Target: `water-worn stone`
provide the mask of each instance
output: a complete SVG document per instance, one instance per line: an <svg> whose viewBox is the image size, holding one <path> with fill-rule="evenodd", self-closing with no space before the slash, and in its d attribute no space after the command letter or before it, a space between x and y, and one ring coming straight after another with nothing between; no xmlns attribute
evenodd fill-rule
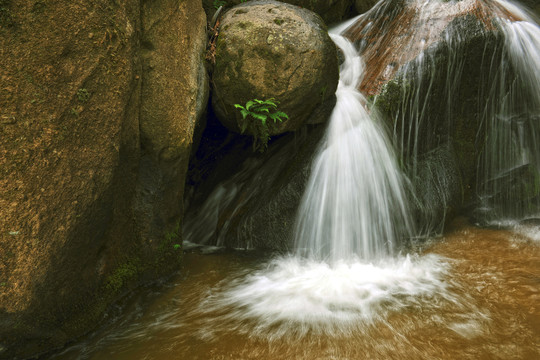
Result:
<svg viewBox="0 0 540 360"><path fill-rule="evenodd" d="M502 73L510 80L513 72L505 59L505 40L501 27L496 18L515 20L516 16L494 1L465 0L457 2L432 2L426 3L398 0L387 0L379 4L347 30L347 36L358 44L366 63L366 72L360 89L374 100L374 109L380 112L394 131L397 146L401 147L403 162L413 180L423 178L422 167L419 162L435 149L452 149L460 178L461 191L449 191L452 197L437 205L455 209L463 206L476 198L478 166L481 158L486 137L486 119L496 115L489 112L500 99L493 95L500 90L494 79ZM433 174L434 179L441 178L448 169L439 166L439 174ZM431 212L448 213L425 203L425 207ZM423 194L420 198L428 200L437 196ZM426 223L434 223L433 219L426 219Z"/></svg>
<svg viewBox="0 0 540 360"><path fill-rule="evenodd" d="M0 14L0 249L0 359L26 358L62 345L95 327L110 304L138 284L178 270L180 255L172 246L179 241L177 224L181 213L182 169L189 154L190 132L201 107L199 91L205 87L201 77L201 59L205 45L205 17L199 0L176 1L168 0L145 2L142 15L140 2L135 0L76 2L63 0L54 2L34 1L2 2Z"/></svg>
<svg viewBox="0 0 540 360"><path fill-rule="evenodd" d="M240 131L243 119L235 104L245 105L248 100L275 98L279 103L279 109L288 115L289 119L270 127L270 135L297 130L307 122L323 122L327 120L335 102L335 92L338 80L338 71L336 47L331 40L321 19L310 11L275 1L253 1L232 8L223 16L217 42L216 61L213 73L213 85L212 105L218 118L225 126L234 131Z"/></svg>

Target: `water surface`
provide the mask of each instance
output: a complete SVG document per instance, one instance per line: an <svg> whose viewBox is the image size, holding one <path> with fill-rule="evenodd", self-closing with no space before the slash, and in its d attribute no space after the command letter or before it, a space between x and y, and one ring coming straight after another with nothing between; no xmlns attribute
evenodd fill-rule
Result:
<svg viewBox="0 0 540 360"><path fill-rule="evenodd" d="M481 229L457 223L447 236L433 240L418 254L396 260L394 264L348 263L334 271L328 266L294 262L294 258L251 252L234 252L208 255L186 254L184 271L165 286L144 289L126 303L121 316L104 328L80 341L52 359L407 359L540 359L540 257L539 228L532 226L514 231ZM362 291L375 297L362 305L356 301L347 306L346 299L360 300ZM309 280L299 288L294 286L295 275ZM292 307L279 314L278 308L286 304L286 294ZM273 275L289 270L289 277L279 278ZM319 313L314 309L316 305L325 311ZM351 290L352 283L359 293ZM302 308L297 304L311 304Z"/></svg>

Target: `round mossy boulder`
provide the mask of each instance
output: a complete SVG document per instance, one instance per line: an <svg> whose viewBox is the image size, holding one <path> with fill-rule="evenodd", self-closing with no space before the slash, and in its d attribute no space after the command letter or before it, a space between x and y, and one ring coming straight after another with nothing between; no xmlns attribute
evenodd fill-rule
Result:
<svg viewBox="0 0 540 360"><path fill-rule="evenodd" d="M318 123L326 121L335 103L335 92L339 78L336 47L328 35L326 27L320 17L308 10L291 5L274 1L252 1L232 8L221 19L219 33L216 46L215 61L212 78L213 93L212 105L219 120L230 130L253 135L252 127L246 126L245 121L261 121L252 116L243 114L236 105L246 106L249 101L275 99L276 106L268 109L271 114L280 111L288 115L275 122L269 118L266 124L269 136L296 130L306 123Z"/></svg>

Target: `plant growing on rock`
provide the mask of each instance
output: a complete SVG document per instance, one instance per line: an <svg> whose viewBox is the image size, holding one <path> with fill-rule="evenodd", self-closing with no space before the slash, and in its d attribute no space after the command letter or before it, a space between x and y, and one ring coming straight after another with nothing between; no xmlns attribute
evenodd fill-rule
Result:
<svg viewBox="0 0 540 360"><path fill-rule="evenodd" d="M233 105L240 111L243 120L240 125L240 129L243 134L247 129L252 134L254 139L253 144L253 149L263 151L267 148L268 140L270 139L269 132L269 127L278 122L283 122L282 118L289 118L287 114L277 109L279 102L273 98L265 100L254 99L247 102L245 106L238 104ZM269 122L268 119L273 120L273 123Z"/></svg>
<svg viewBox="0 0 540 360"><path fill-rule="evenodd" d="M223 0L214 0L213 3L213 5L216 10L223 6L226 6L227 4L227 2Z"/></svg>

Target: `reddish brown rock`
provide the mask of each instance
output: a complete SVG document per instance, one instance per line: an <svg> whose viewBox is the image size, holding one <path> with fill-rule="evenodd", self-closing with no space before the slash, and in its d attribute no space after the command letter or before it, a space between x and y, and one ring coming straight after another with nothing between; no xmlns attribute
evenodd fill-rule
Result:
<svg viewBox="0 0 540 360"><path fill-rule="evenodd" d="M469 0L442 2L409 1L401 0L388 0L379 3L364 15L345 32L345 36L354 42L358 43L361 48L367 71L361 84L361 90L367 96L379 93L382 86L392 78L400 68L416 58L429 47L438 42L444 40L444 32L453 20L467 16L471 16L481 22L487 31L495 31L493 16L499 16L513 18L516 17L494 1Z"/></svg>

